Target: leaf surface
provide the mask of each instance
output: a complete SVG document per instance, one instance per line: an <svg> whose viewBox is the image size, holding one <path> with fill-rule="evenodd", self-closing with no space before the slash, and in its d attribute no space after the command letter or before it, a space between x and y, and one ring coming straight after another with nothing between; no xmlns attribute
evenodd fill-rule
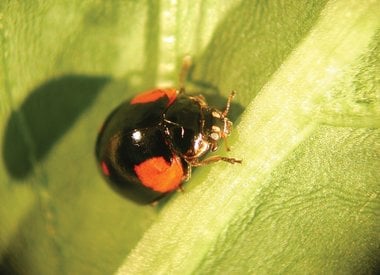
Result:
<svg viewBox="0 0 380 275"><path fill-rule="evenodd" d="M379 198L380 166L380 1L289 1L285 2L245 1L136 1L110 2L86 1L63 3L48 0L43 3L4 1L0 4L0 127L3 133L0 139L0 273L11 274L149 274L346 273L376 273L380 256L380 202ZM122 198L106 185L97 169L94 157L94 147L98 129L109 112L123 100L141 91L157 86L176 86L182 59L187 53L193 57L193 63L187 83L189 90L203 93L214 104L222 108L231 89L238 91L230 112L235 126L230 139L231 152L225 152L222 145L217 153L244 159L242 165L217 164L195 170L183 193L175 193L155 207L137 205Z"/></svg>

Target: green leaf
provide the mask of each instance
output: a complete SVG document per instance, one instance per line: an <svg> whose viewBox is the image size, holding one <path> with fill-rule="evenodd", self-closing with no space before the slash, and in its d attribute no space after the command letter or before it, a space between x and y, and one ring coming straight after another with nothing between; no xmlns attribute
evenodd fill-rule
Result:
<svg viewBox="0 0 380 275"><path fill-rule="evenodd" d="M380 264L380 130L380 1L273 1L124 1L120 2L74 1L63 3L49 0L42 3L35 1L3 1L0 5L0 127L3 133L0 139L0 273L11 274L150 274L345 273L376 273ZM155 207L137 205L122 198L107 186L97 170L93 152L97 131L106 115L125 98L154 86L176 85L182 59L187 53L193 57L193 66L188 81L189 90L203 93L222 108L225 103L218 100L236 89L237 94L231 113L236 125L229 142L232 156L243 159L243 165L220 163L196 169L184 192L174 194ZM228 154L220 148L218 154Z"/></svg>

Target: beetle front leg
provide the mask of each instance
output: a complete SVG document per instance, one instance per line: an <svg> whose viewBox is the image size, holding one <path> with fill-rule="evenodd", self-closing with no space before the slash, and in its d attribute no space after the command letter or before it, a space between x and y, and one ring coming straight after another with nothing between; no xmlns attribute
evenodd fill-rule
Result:
<svg viewBox="0 0 380 275"><path fill-rule="evenodd" d="M234 158L225 157L221 156L212 156L201 161L197 160L195 160L191 162L191 166L193 166L195 167L207 165L215 162L222 161L227 162L233 164L238 163L242 163L242 160Z"/></svg>

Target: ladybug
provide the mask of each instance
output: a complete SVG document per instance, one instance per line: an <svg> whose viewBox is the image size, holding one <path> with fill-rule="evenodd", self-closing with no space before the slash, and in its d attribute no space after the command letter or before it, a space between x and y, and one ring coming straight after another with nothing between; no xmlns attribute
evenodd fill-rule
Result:
<svg viewBox="0 0 380 275"><path fill-rule="evenodd" d="M202 95L191 96L186 94L183 89L178 90L169 88L161 90L157 88L137 95L130 100L123 103L110 114L103 125L98 136L96 147L96 157L102 173L116 190L137 203L144 204L155 202L167 194L181 187L182 183L190 178L192 167L200 166L219 161L225 161L231 163L242 163L238 159L219 156L214 156L203 159L205 153L218 149L218 141L227 137L231 131L232 123L227 116L234 93L231 93L224 112L209 106Z"/></svg>

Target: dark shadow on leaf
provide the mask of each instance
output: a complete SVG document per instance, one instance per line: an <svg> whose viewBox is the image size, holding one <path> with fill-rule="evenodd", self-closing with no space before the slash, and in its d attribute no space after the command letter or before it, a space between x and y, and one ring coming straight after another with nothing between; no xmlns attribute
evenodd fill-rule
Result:
<svg viewBox="0 0 380 275"><path fill-rule="evenodd" d="M96 77L77 75L68 75L48 81L31 92L29 97L24 101L20 108L12 112L5 131L2 152L4 163L10 175L15 178L20 179L27 177L32 170L34 163L43 159L59 138L64 135L78 118L92 103L109 79L105 77Z"/></svg>
<svg viewBox="0 0 380 275"><path fill-rule="evenodd" d="M0 259L0 275L17 275L21 273L17 271L17 266L18 262L17 264L8 252L7 254L8 250Z"/></svg>

